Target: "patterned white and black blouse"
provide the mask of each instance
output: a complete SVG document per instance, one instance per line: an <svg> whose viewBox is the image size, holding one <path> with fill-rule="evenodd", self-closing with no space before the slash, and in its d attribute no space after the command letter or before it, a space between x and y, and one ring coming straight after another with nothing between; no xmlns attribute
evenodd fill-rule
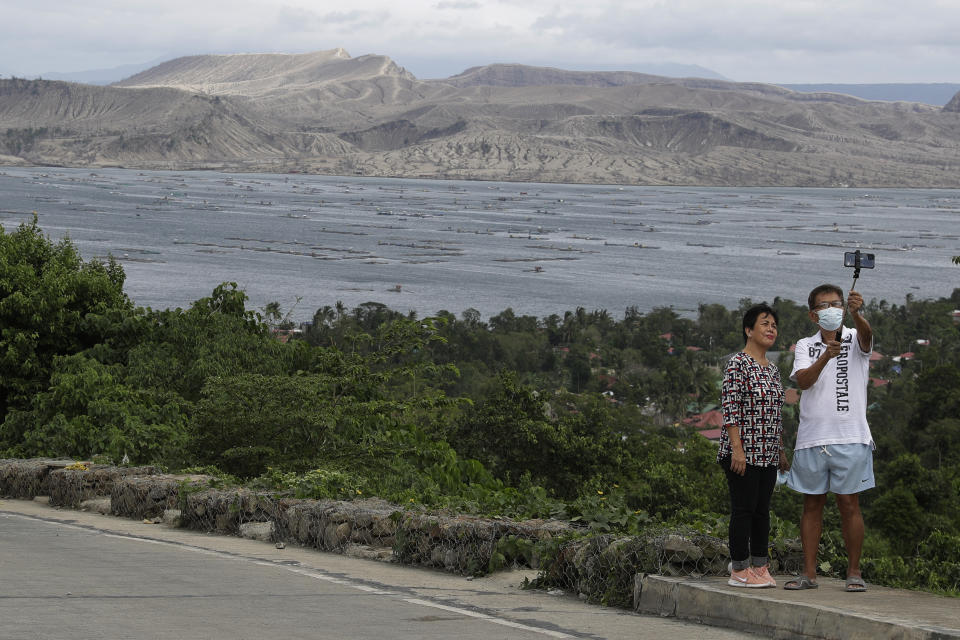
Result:
<svg viewBox="0 0 960 640"><path fill-rule="evenodd" d="M778 464L782 430L782 408L784 400L784 393L778 368L773 363L763 366L744 352L740 352L732 357L725 368L721 394L723 425L717 460L720 461L732 455L731 443L727 427L738 426L747 464L755 466L774 466Z"/></svg>

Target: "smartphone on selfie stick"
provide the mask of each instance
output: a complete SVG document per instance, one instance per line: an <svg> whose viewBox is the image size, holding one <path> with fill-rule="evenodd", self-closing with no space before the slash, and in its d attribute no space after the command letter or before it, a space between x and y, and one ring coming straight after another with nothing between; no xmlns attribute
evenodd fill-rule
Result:
<svg viewBox="0 0 960 640"><path fill-rule="evenodd" d="M859 278L861 268L872 269L875 267L875 255L872 253L863 253L858 249L852 252L844 252L844 267L850 267L854 268L853 283L850 290L855 289L857 279ZM842 335L842 326L837 332L836 337L837 341L841 341Z"/></svg>

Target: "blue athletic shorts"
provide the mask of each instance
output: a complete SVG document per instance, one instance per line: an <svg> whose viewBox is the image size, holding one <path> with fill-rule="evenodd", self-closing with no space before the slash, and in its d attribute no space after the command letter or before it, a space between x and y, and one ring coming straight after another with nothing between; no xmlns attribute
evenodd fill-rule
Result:
<svg viewBox="0 0 960 640"><path fill-rule="evenodd" d="M819 495L831 492L844 495L857 493L875 487L873 468L872 445L855 443L819 446L796 450L787 479L787 486L801 493L812 495Z"/></svg>

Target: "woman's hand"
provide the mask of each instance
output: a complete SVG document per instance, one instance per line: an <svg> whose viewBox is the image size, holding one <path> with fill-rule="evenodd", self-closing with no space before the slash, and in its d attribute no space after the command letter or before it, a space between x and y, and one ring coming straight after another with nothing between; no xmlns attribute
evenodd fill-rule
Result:
<svg viewBox="0 0 960 640"><path fill-rule="evenodd" d="M734 447L732 451L730 467L731 471L741 476L745 475L746 465L746 458L744 450L740 447Z"/></svg>
<svg viewBox="0 0 960 640"><path fill-rule="evenodd" d="M790 464L786 453L784 449L780 449L779 454L779 470L783 472L787 472L790 468Z"/></svg>

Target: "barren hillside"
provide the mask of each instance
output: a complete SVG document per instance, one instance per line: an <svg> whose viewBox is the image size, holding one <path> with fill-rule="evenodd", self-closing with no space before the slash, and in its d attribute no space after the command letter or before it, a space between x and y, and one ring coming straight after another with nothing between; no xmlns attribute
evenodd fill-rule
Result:
<svg viewBox="0 0 960 640"><path fill-rule="evenodd" d="M952 99L944 106L943 110L946 112L960 112L960 92L956 93Z"/></svg>
<svg viewBox="0 0 960 640"><path fill-rule="evenodd" d="M175 59L154 67L113 85L117 87L172 87L187 91L217 95L238 95L257 97L272 93L284 93L327 84L345 84L353 82L375 81L390 78L413 80L413 76L386 57L371 55L353 59L342 48L306 54L246 54L193 56Z"/></svg>
<svg viewBox="0 0 960 640"><path fill-rule="evenodd" d="M110 87L39 81L0 80L0 162L153 168L213 168L376 175L645 184L929 186L960 187L960 112L916 103L871 102L837 94L803 94L770 85L691 78L677 79L623 72L577 72L517 65L493 65L471 69L446 80L420 81L387 57L371 55L352 58L341 49L307 54L244 54L173 59Z"/></svg>

